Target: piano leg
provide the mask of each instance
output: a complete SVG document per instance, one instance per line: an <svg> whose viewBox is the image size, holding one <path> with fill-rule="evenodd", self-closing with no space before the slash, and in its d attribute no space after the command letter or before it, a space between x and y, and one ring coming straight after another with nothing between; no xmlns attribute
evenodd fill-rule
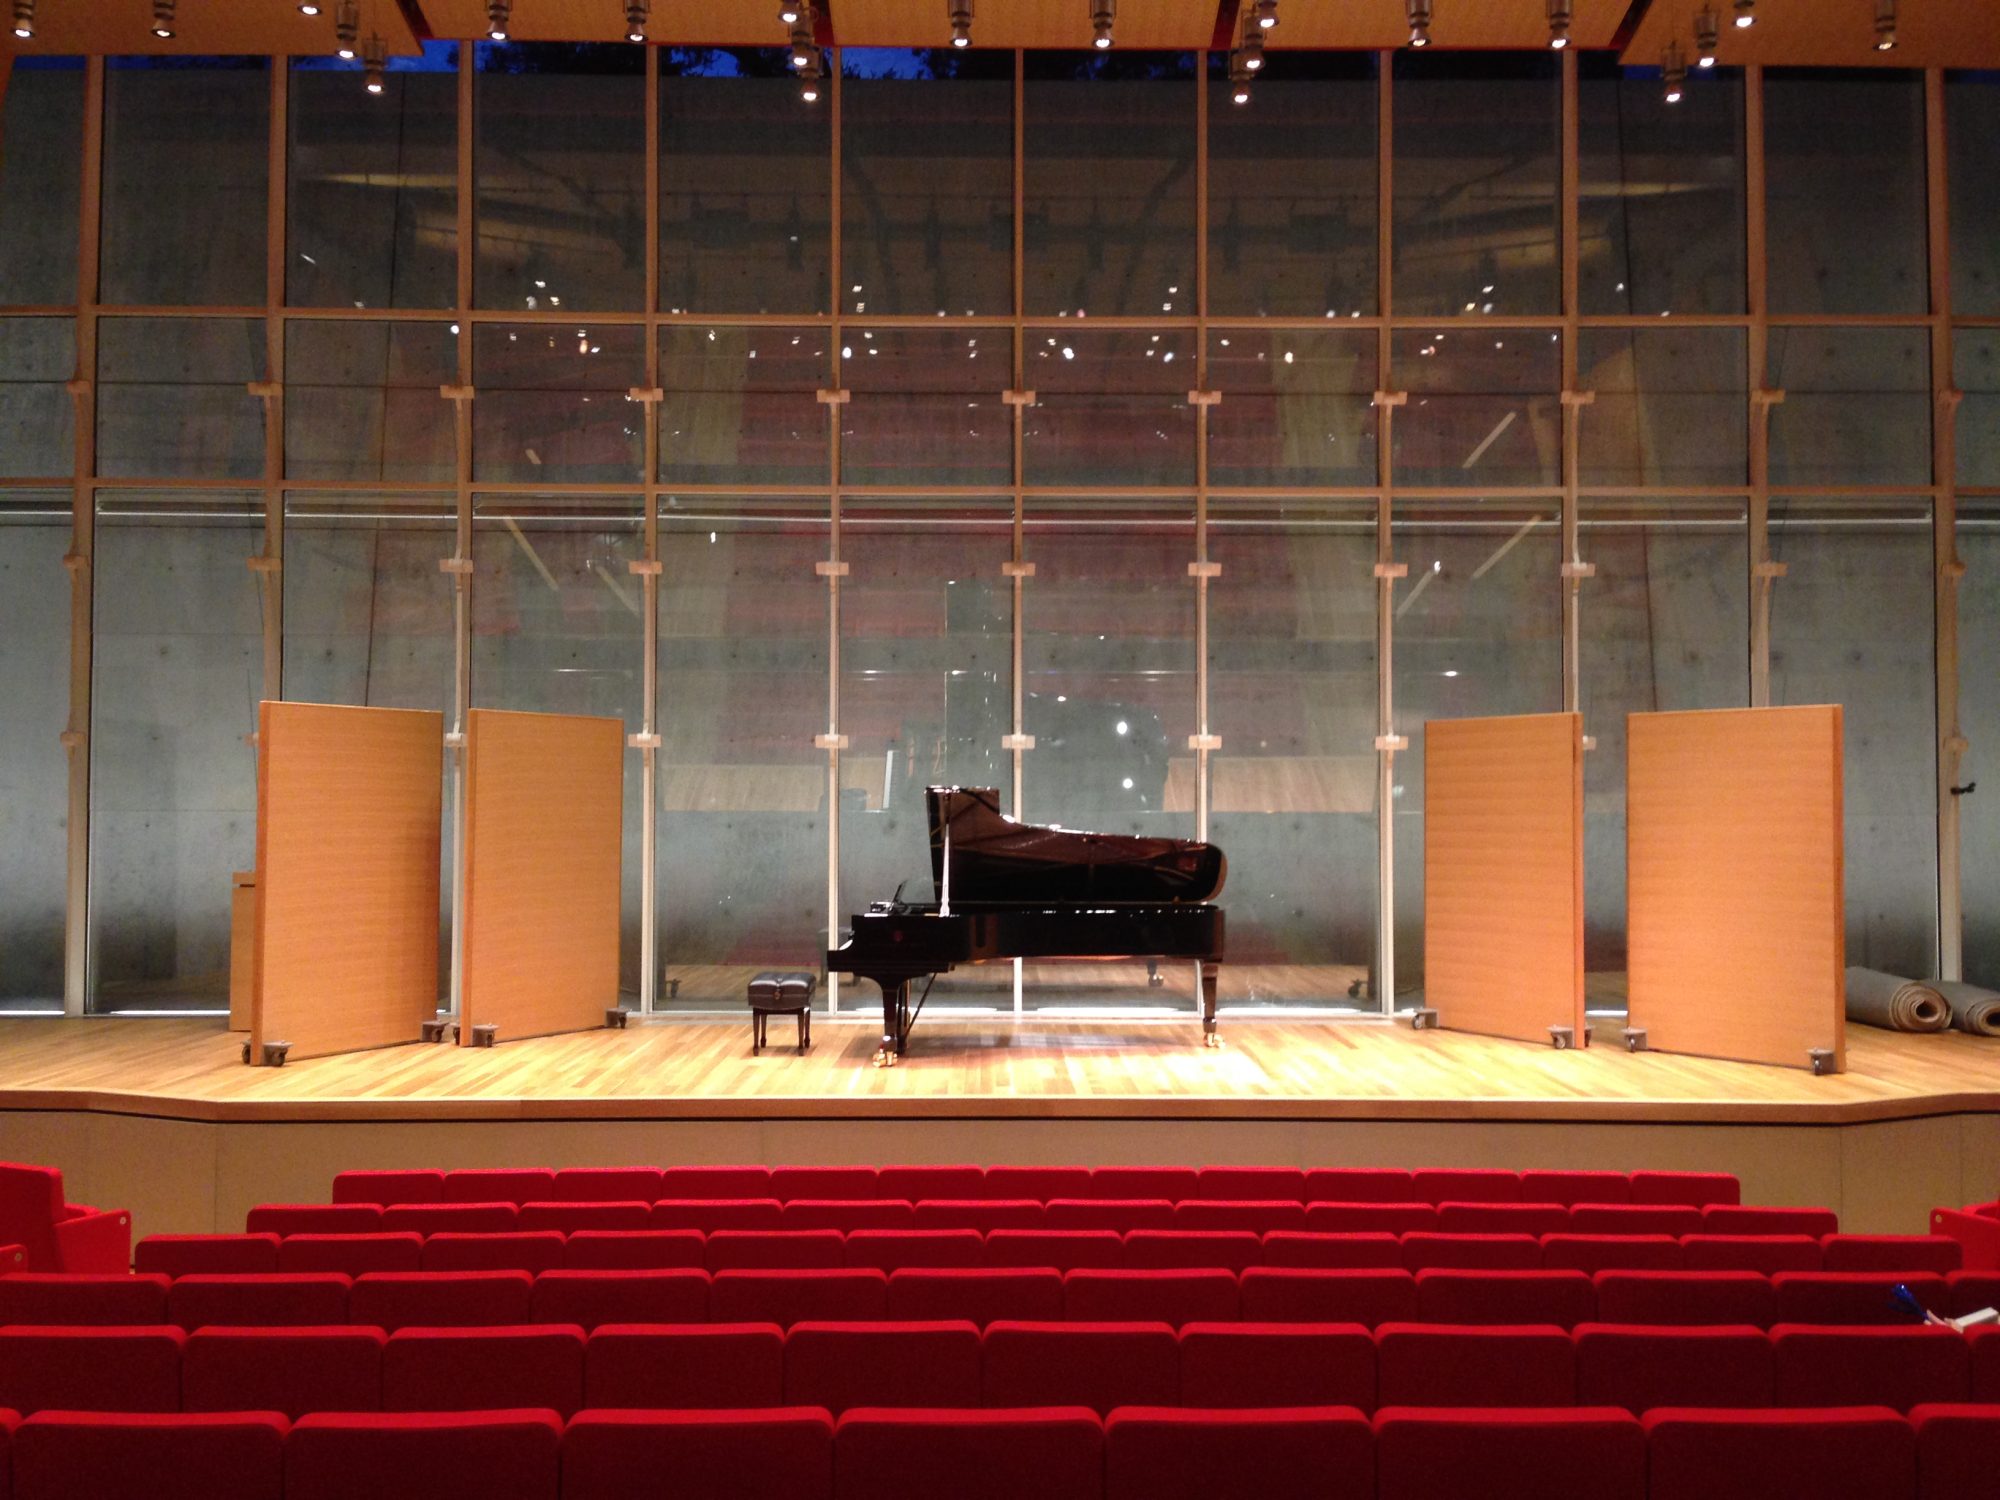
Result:
<svg viewBox="0 0 2000 1500"><path fill-rule="evenodd" d="M1219 962L1203 961L1200 965L1200 972L1203 1012L1203 1045L1208 1048L1219 1048L1222 1044L1217 1032L1216 1010L1219 973Z"/></svg>
<svg viewBox="0 0 2000 1500"><path fill-rule="evenodd" d="M907 1012L908 981L882 982L884 1022L884 1031L881 1044L872 1060L875 1067L892 1067L896 1065L906 1045L909 1026Z"/></svg>

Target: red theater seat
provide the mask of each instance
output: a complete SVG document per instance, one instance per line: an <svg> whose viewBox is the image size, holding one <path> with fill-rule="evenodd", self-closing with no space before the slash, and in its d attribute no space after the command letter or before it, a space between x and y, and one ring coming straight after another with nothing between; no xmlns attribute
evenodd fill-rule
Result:
<svg viewBox="0 0 2000 1500"><path fill-rule="evenodd" d="M1560 1497L1564 1500L1647 1500L1646 1444L1643 1428L1629 1412L1607 1406L1558 1410L1507 1408L1483 1410L1422 1410L1400 1407L1380 1410L1374 1418L1378 1500L1463 1500L1467 1497Z"/></svg>
<svg viewBox="0 0 2000 1500"><path fill-rule="evenodd" d="M445 1174L442 1170L353 1170L336 1173L332 1184L331 1201L336 1204L360 1203L384 1206L395 1204L445 1201Z"/></svg>
<svg viewBox="0 0 2000 1500"><path fill-rule="evenodd" d="M561 1267L565 1257L564 1235L554 1231L532 1232L466 1233L448 1232L433 1234L424 1241L422 1270L434 1272L517 1270L536 1273Z"/></svg>
<svg viewBox="0 0 2000 1500"><path fill-rule="evenodd" d="M1064 1317L1073 1322L1161 1321L1177 1326L1192 1321L1229 1321L1240 1317L1238 1281L1234 1272L1222 1269L1128 1270L1077 1270L1064 1277Z"/></svg>
<svg viewBox="0 0 2000 1500"><path fill-rule="evenodd" d="M1768 1276L1783 1271L1820 1271L1824 1262L1820 1241L1807 1235L1690 1235L1681 1240L1686 1269L1754 1271Z"/></svg>
<svg viewBox="0 0 2000 1500"><path fill-rule="evenodd" d="M695 1230L671 1230L599 1231L586 1229L566 1236L563 1267L572 1270L637 1270L704 1269L706 1264L706 1236Z"/></svg>
<svg viewBox="0 0 2000 1500"><path fill-rule="evenodd" d="M814 1230L720 1230L708 1235L706 1249L708 1270L838 1268L845 1258L844 1237L837 1229Z"/></svg>
<svg viewBox="0 0 2000 1500"><path fill-rule="evenodd" d="M1737 1205L1740 1201L1740 1183L1733 1174L1697 1172L1638 1171L1630 1176L1630 1201L1636 1204L1680 1204L1703 1208L1713 1205Z"/></svg>
<svg viewBox="0 0 2000 1500"><path fill-rule="evenodd" d="M349 1321L393 1331L405 1327L459 1327L522 1324L528 1319L533 1277L522 1271L371 1273L356 1278L349 1298Z"/></svg>
<svg viewBox="0 0 2000 1500"><path fill-rule="evenodd" d="M295 1419L312 1411L375 1411L381 1407L381 1359L386 1337L379 1329L348 1326L273 1328L205 1328L189 1334L182 1354L182 1409L191 1412L274 1411Z"/></svg>
<svg viewBox="0 0 2000 1500"><path fill-rule="evenodd" d="M427 1237L442 1233L507 1233L518 1229L519 1206L511 1202L493 1201L390 1206L382 1210L381 1228L390 1231L412 1231Z"/></svg>
<svg viewBox="0 0 2000 1500"><path fill-rule="evenodd" d="M1498 1407L1512 1405L1567 1407L1575 1402L1574 1351L1569 1333L1552 1326L1472 1327L1393 1323L1377 1327L1378 1399L1383 1406Z"/></svg>
<svg viewBox="0 0 2000 1500"><path fill-rule="evenodd" d="M1172 1203L1197 1196L1198 1172L1191 1167L1101 1166L1092 1170L1090 1196L1098 1199L1122 1201L1163 1200Z"/></svg>
<svg viewBox="0 0 2000 1500"><path fill-rule="evenodd" d="M683 1268L663 1270L551 1270L536 1277L531 1295L529 1322L574 1324L588 1330L612 1323L699 1323L707 1319L711 1297L710 1277L704 1270Z"/></svg>
<svg viewBox="0 0 2000 1500"><path fill-rule="evenodd" d="M131 1216L126 1210L103 1210L66 1202L61 1171L37 1165L0 1162L0 1245L20 1245L25 1267L30 1271L109 1274L126 1272L131 1263Z"/></svg>
<svg viewBox="0 0 2000 1500"><path fill-rule="evenodd" d="M423 1237L412 1231L389 1233L345 1234L308 1234L288 1236L280 1241L277 1268L280 1273L337 1272L353 1276L382 1271L416 1272L421 1268Z"/></svg>
<svg viewBox="0 0 2000 1500"><path fill-rule="evenodd" d="M588 1411L571 1420L562 1439L562 1500L628 1500L645 1494L703 1497L781 1497L785 1500L828 1500L832 1493L833 1422L823 1409L803 1407L779 1407L763 1410L697 1411Z"/></svg>
<svg viewBox="0 0 2000 1500"><path fill-rule="evenodd" d="M419 1497L423 1500L558 1500L562 1421L548 1410L498 1410L494 1411L310 1415L295 1424L285 1446L285 1500L353 1500L365 1496Z"/></svg>
<svg viewBox="0 0 2000 1500"><path fill-rule="evenodd" d="M1371 1411L1376 1403L1376 1361L1374 1341L1366 1329L1355 1324L1223 1323L1189 1323L1180 1330L1181 1403L1194 1408L1345 1406Z"/></svg>
<svg viewBox="0 0 2000 1500"><path fill-rule="evenodd" d="M705 1233L724 1231L778 1231L782 1218L782 1205L774 1198L753 1199L665 1199L654 1203L648 1226L657 1231L695 1231Z"/></svg>
<svg viewBox="0 0 2000 1500"><path fill-rule="evenodd" d="M246 1214L246 1231L252 1233L272 1233L284 1237L299 1234L352 1234L373 1233L382 1229L383 1208L372 1204L356 1203L337 1203L324 1205L295 1205L267 1204L254 1207Z"/></svg>
<svg viewBox="0 0 2000 1500"><path fill-rule="evenodd" d="M852 1268L793 1270L744 1269L718 1271L713 1277L711 1309L717 1321L774 1323L787 1327L796 1322L880 1320L886 1316L887 1278L879 1269Z"/></svg>
<svg viewBox="0 0 2000 1500"><path fill-rule="evenodd" d="M1794 1407L1880 1405L1902 1410L1924 1403L1967 1401L1969 1394L1969 1365L1966 1339L1954 1329L1934 1325L1840 1328L1779 1324L1770 1331L1774 1360L1774 1405Z"/></svg>
<svg viewBox="0 0 2000 1500"><path fill-rule="evenodd" d="M1268 1266L1332 1269L1402 1269L1402 1249L1397 1235L1386 1233L1333 1233L1276 1231L1264 1236L1261 1263Z"/></svg>
<svg viewBox="0 0 2000 1500"><path fill-rule="evenodd" d="M1317 1168L1306 1171L1304 1198L1308 1204L1326 1203L1341 1204L1406 1204L1416 1201L1410 1172L1402 1169L1372 1168Z"/></svg>
<svg viewBox="0 0 2000 1500"><path fill-rule="evenodd" d="M167 1322L168 1277L157 1274L84 1274L21 1272L0 1277L0 1325L23 1324L94 1326L155 1324Z"/></svg>
<svg viewBox="0 0 2000 1500"><path fill-rule="evenodd" d="M1958 1271L1947 1276L1949 1304L1947 1311L1949 1316L1960 1317L1988 1308L2000 1308L2000 1272Z"/></svg>
<svg viewBox="0 0 2000 1500"><path fill-rule="evenodd" d="M982 1327L996 1321L1057 1321L1062 1318L1064 1305L1062 1273L1048 1267L972 1268L903 1268L890 1274L886 1314L893 1321L926 1321L961 1318Z"/></svg>
<svg viewBox="0 0 2000 1500"><path fill-rule="evenodd" d="M991 1406L1077 1405L1104 1415L1121 1405L1177 1405L1180 1401L1179 1351L1174 1330L1164 1322L1074 1323L1057 1324L1003 1321L989 1325L984 1334L983 1367L984 1403Z"/></svg>
<svg viewBox="0 0 2000 1500"><path fill-rule="evenodd" d="M982 1234L969 1230L858 1230L845 1236L845 1264L851 1267L872 1267L888 1272L911 1267L948 1267L973 1268L983 1265L985 1250Z"/></svg>
<svg viewBox="0 0 2000 1500"><path fill-rule="evenodd" d="M1103 1427L1093 1412L1071 1407L1025 1409L972 1411L857 1408L839 1419L834 1438L834 1494L837 1500L992 1500L1103 1500Z"/></svg>
<svg viewBox="0 0 2000 1500"><path fill-rule="evenodd" d="M1770 1500L1777 1496L1809 1497L1813 1500L1914 1500L1916 1493L1916 1439L1910 1424L1890 1409L1878 1407L1744 1411L1669 1407L1652 1410L1642 1420L1647 1437L1649 1500Z"/></svg>
<svg viewBox="0 0 2000 1500"><path fill-rule="evenodd" d="M1398 1235L1413 1232L1434 1232L1437 1226L1438 1214L1437 1206L1425 1204L1314 1202L1307 1207L1307 1230L1318 1233L1386 1233Z"/></svg>
<svg viewBox="0 0 2000 1500"><path fill-rule="evenodd" d="M1306 1228L1306 1208L1301 1202L1286 1200L1213 1200L1187 1199L1175 1205L1173 1227L1175 1231L1247 1231L1258 1235L1279 1230L1302 1231Z"/></svg>
<svg viewBox="0 0 2000 1500"><path fill-rule="evenodd" d="M1563 1270L1504 1271L1432 1270L1416 1272L1417 1321L1459 1324L1553 1324L1567 1329L1596 1316L1596 1298L1590 1277L1581 1271Z"/></svg>
<svg viewBox="0 0 2000 1500"><path fill-rule="evenodd" d="M553 1200L561 1202L591 1204L639 1202L649 1204L663 1197L661 1169L649 1166L563 1168L555 1173Z"/></svg>
<svg viewBox="0 0 2000 1500"><path fill-rule="evenodd" d="M1718 1204L1703 1209L1702 1232L1710 1234L1759 1234L1808 1235L1821 1238L1838 1232L1838 1216L1826 1208L1799 1208Z"/></svg>
<svg viewBox="0 0 2000 1500"><path fill-rule="evenodd" d="M12 1440L13 1496L18 1500L188 1500L282 1500L286 1419L271 1412L242 1411L224 1415L143 1415L68 1411L43 1413L23 1421Z"/></svg>
<svg viewBox="0 0 2000 1500"><path fill-rule="evenodd" d="M786 1335L784 1358L786 1403L822 1407L836 1414L857 1406L977 1407L981 1399L981 1333L968 1321L927 1321L892 1324L813 1322L795 1324Z"/></svg>
<svg viewBox="0 0 2000 1500"><path fill-rule="evenodd" d="M1720 1407L1762 1408L1771 1405L1773 1386L1771 1343L1763 1331L1753 1326L1657 1327L1588 1323L1574 1329L1578 1403L1590 1406L1619 1406L1640 1415L1655 1406L1706 1405Z"/></svg>
<svg viewBox="0 0 2000 1500"><path fill-rule="evenodd" d="M1125 1235L1124 1267L1130 1269L1201 1269L1218 1268L1238 1271L1261 1262L1264 1247L1258 1233L1242 1230L1234 1231L1140 1230Z"/></svg>
<svg viewBox="0 0 2000 1500"><path fill-rule="evenodd" d="M1413 1271L1431 1269L1536 1270L1541 1266L1541 1248L1538 1238L1525 1234L1472 1234L1412 1233L1402 1236L1403 1265Z"/></svg>
<svg viewBox="0 0 2000 1500"><path fill-rule="evenodd" d="M969 1229L984 1233L1002 1229L1039 1229L1045 1224L1046 1210L1041 1200L1027 1199L998 1200L976 1199L925 1199L915 1201L913 1223L919 1229Z"/></svg>
<svg viewBox="0 0 2000 1500"><path fill-rule="evenodd" d="M1121 1234L1140 1229L1168 1230L1173 1227L1174 1204L1165 1199L1054 1199L1047 1202L1044 1221L1046 1228L1052 1230L1110 1230Z"/></svg>
<svg viewBox="0 0 2000 1500"><path fill-rule="evenodd" d="M168 1320L190 1330L205 1326L265 1327L270 1326L312 1326L347 1323L353 1279L339 1272L230 1276L191 1275L175 1280L168 1294Z"/></svg>
<svg viewBox="0 0 2000 1500"><path fill-rule="evenodd" d="M533 1201L551 1201L557 1198L555 1172L548 1168L455 1169L446 1173L444 1201L448 1203L482 1205L501 1203L521 1204Z"/></svg>
<svg viewBox="0 0 2000 1500"><path fill-rule="evenodd" d="M1908 1416L1916 1436L1918 1457L1918 1492L1923 1500L1991 1500L2000 1471L2000 1405L1943 1404L1917 1406Z"/></svg>
<svg viewBox="0 0 2000 1500"><path fill-rule="evenodd" d="M845 1233L863 1230L908 1229L914 1227L915 1218L913 1204L903 1200L793 1199L782 1204L780 1223L781 1230L809 1230L830 1229Z"/></svg>
<svg viewBox="0 0 2000 1500"><path fill-rule="evenodd" d="M1972 1330L1968 1338L1970 1361L1970 1386L1972 1400L1982 1402L2000 1402L2000 1328L1987 1327Z"/></svg>
<svg viewBox="0 0 2000 1500"><path fill-rule="evenodd" d="M984 1170L976 1165L895 1165L882 1167L877 1174L876 1191L883 1198L906 1200L913 1203L926 1199L957 1200L977 1200L986 1195Z"/></svg>
<svg viewBox="0 0 2000 1500"><path fill-rule="evenodd" d="M1771 1280L1751 1272L1692 1272L1607 1270L1593 1276L1598 1302L1597 1319L1606 1323L1657 1325L1702 1325L1747 1324L1765 1328L1778 1319L1778 1300Z"/></svg>
<svg viewBox="0 0 2000 1500"><path fill-rule="evenodd" d="M590 1335L585 1352L585 1405L590 1408L750 1408L779 1406L783 1389L783 1332L773 1324L717 1324L697 1326L645 1325L603 1325Z"/></svg>
<svg viewBox="0 0 2000 1500"><path fill-rule="evenodd" d="M1238 1279L1242 1318L1250 1322L1358 1323L1364 1326L1415 1318L1415 1276L1404 1270L1330 1269L1259 1267L1244 1271Z"/></svg>
<svg viewBox="0 0 2000 1500"><path fill-rule="evenodd" d="M1414 1201L1440 1205L1447 1202L1468 1202L1503 1203L1520 1201L1520 1181L1516 1172L1500 1169L1418 1169L1411 1173L1412 1197Z"/></svg>
<svg viewBox="0 0 2000 1500"><path fill-rule="evenodd" d="M523 1232L554 1231L565 1234L587 1231L645 1231L651 1224L653 1199L621 1201L610 1200L596 1201L532 1202L521 1206L516 1226Z"/></svg>
<svg viewBox="0 0 2000 1500"><path fill-rule="evenodd" d="M1438 1231L1452 1234L1524 1234L1537 1237L1568 1232L1571 1227L1571 1212L1567 1206L1547 1202L1497 1203L1448 1203L1438 1205Z"/></svg>
<svg viewBox="0 0 2000 1500"><path fill-rule="evenodd" d="M583 1406L584 1331L575 1325L521 1325L480 1328L406 1328L389 1335L382 1357L382 1406L385 1411L472 1411L518 1407L547 1408L567 1417Z"/></svg>
<svg viewBox="0 0 2000 1500"><path fill-rule="evenodd" d="M1521 1200L1532 1203L1556 1203L1568 1206L1625 1204L1630 1201L1630 1179L1626 1173L1608 1171L1531 1170L1520 1173Z"/></svg>
<svg viewBox="0 0 2000 1500"><path fill-rule="evenodd" d="M1059 1271L1088 1268L1099 1269L1117 1268L1124 1264L1124 1236L1109 1230L994 1230L985 1236L985 1264L990 1267L1051 1267Z"/></svg>
<svg viewBox="0 0 2000 1500"><path fill-rule="evenodd" d="M1701 1210L1685 1205L1602 1205L1580 1204L1571 1209L1569 1232L1581 1234L1629 1235L1641 1234L1681 1236L1700 1232L1704 1227Z"/></svg>
<svg viewBox="0 0 2000 1500"><path fill-rule="evenodd" d="M1306 1174L1302 1169L1283 1166L1210 1166L1199 1169L1193 1196L1196 1200L1269 1202L1282 1201L1304 1204L1306 1191Z"/></svg>
<svg viewBox="0 0 2000 1500"><path fill-rule="evenodd" d="M1122 1407L1105 1424L1105 1500L1213 1500L1219 1496L1298 1497L1320 1495L1373 1496L1374 1441L1368 1420L1352 1407L1326 1406L1248 1411L1183 1410L1160 1407Z"/></svg>
<svg viewBox="0 0 2000 1500"><path fill-rule="evenodd" d="M1090 1169L1079 1166L994 1165L984 1170L983 1195L996 1200L1033 1199L1045 1203L1056 1198L1085 1198L1090 1196Z"/></svg>
<svg viewBox="0 0 2000 1500"><path fill-rule="evenodd" d="M180 1409L180 1362L185 1333L177 1327L58 1327L23 1325L0 1328L0 1407L25 1414L46 1409L125 1412L172 1412Z"/></svg>
<svg viewBox="0 0 2000 1500"><path fill-rule="evenodd" d="M1776 1322L1831 1325L1906 1324L1910 1316L1892 1293L1897 1284L1906 1286L1922 1305L1939 1312L1949 1304L1949 1288L1943 1277L1935 1274L1887 1272L1813 1273L1780 1273L1770 1279L1777 1305Z"/></svg>
<svg viewBox="0 0 2000 1500"><path fill-rule="evenodd" d="M662 1171L658 1199L669 1200L772 1199L771 1170L765 1166L689 1166L669 1166Z"/></svg>
<svg viewBox="0 0 2000 1500"><path fill-rule="evenodd" d="M1961 1268L1962 1247L1955 1238L1933 1235L1872 1235L1832 1234L1823 1239L1823 1270L1830 1272L1857 1272L1862 1271L1923 1272L1946 1275Z"/></svg>
<svg viewBox="0 0 2000 1500"><path fill-rule="evenodd" d="M277 1272L279 1239L275 1234L152 1235L139 1240L134 1251L134 1269L140 1273L155 1273L173 1277L191 1274L265 1274Z"/></svg>
<svg viewBox="0 0 2000 1500"><path fill-rule="evenodd" d="M1543 1269L1572 1269L1591 1274L1606 1269L1655 1270L1682 1270L1685 1256L1681 1242L1667 1235L1623 1235L1551 1234L1541 1237Z"/></svg>
<svg viewBox="0 0 2000 1500"><path fill-rule="evenodd" d="M872 1199L878 1196L878 1172L873 1166L778 1166L771 1169L771 1192L783 1203L796 1199L834 1199L857 1200Z"/></svg>

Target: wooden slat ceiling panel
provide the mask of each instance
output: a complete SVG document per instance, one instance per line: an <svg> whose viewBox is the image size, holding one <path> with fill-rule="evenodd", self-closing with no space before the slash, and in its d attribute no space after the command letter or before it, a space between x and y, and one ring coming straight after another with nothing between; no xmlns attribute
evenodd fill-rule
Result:
<svg viewBox="0 0 2000 1500"><path fill-rule="evenodd" d="M1370 49L1404 46L1409 34L1404 0L1280 0L1279 21L1267 40L1270 48ZM1436 49L1519 49L1545 46L1548 38L1546 0L1434 0L1431 36ZM1609 47L1633 0L1573 0L1570 33L1573 46L1589 48Z"/></svg>
<svg viewBox="0 0 2000 1500"><path fill-rule="evenodd" d="M975 0L974 41L979 47L1088 48L1092 40L1090 0ZM948 0L831 0L834 33L842 43L861 46L943 46L949 44ZM1116 44L1121 48L1200 49L1214 41L1219 0L1120 0L1115 27ZM1299 8L1332 8L1334 0L1295 0Z"/></svg>
<svg viewBox="0 0 2000 1500"><path fill-rule="evenodd" d="M2000 0L1899 0L1896 48L1885 53L1874 50L1874 0L1759 0L1755 25L1743 30L1731 25L1732 0L1712 0L1722 23L1717 57L1724 65L1851 66L2000 68ZM1703 8L1702 0L1652 0L1621 59L1630 65L1658 66L1669 42L1678 41L1691 62L1695 55L1694 18Z"/></svg>
<svg viewBox="0 0 2000 1500"><path fill-rule="evenodd" d="M173 40L153 37L151 0L38 0L35 39L19 42L9 30L0 31L6 50L25 56L172 54L206 56L235 55L331 55L335 49L334 0L325 0L322 15L311 19L300 14L292 0L178 0ZM379 31L389 55L409 55L418 50L418 43L396 0L362 0L362 38Z"/></svg>
<svg viewBox="0 0 2000 1500"><path fill-rule="evenodd" d="M735 45L785 45L788 30L777 18L778 0L653 0L648 34L661 43L706 46ZM624 0L514 0L509 35L519 41L613 41L625 38ZM443 38L481 38L488 28L486 0L418 0L434 35Z"/></svg>

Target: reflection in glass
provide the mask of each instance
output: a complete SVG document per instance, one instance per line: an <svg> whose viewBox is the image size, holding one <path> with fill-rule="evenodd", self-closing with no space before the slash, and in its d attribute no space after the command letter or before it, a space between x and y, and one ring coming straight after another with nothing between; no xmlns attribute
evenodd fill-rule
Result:
<svg viewBox="0 0 2000 1500"><path fill-rule="evenodd" d="M2000 178L2000 74L1948 74L1945 86L1949 194L1951 288L1953 313L1962 316L2000 315L2000 196L1990 189Z"/></svg>
<svg viewBox="0 0 2000 1500"><path fill-rule="evenodd" d="M1538 329L1440 328L1434 331L1397 331L1392 340L1393 376L1409 393L1393 422L1395 475L1399 484L1428 486L1553 485L1561 478L1561 357L1557 333Z"/></svg>
<svg viewBox="0 0 2000 1500"><path fill-rule="evenodd" d="M1207 386L1223 397L1209 414L1208 479L1217 486L1325 485L1372 486L1377 478L1376 431L1372 394L1377 387L1375 331L1265 330L1236 328L1210 334Z"/></svg>
<svg viewBox="0 0 2000 1500"><path fill-rule="evenodd" d="M1953 333L1954 385L1963 395L1953 430L1959 485L2000 488L2000 330L1963 328Z"/></svg>
<svg viewBox="0 0 2000 1500"><path fill-rule="evenodd" d="M1746 337L1739 328L1592 329L1580 332L1578 374L1580 388L1595 392L1594 403L1580 409L1580 472L1583 483L1621 486L1742 484L1747 478Z"/></svg>
<svg viewBox="0 0 2000 1500"><path fill-rule="evenodd" d="M875 329L853 324L843 330L842 382L854 395L839 411L843 429L841 457L843 483L910 486L933 483L955 485L1010 484L1013 464L1013 416L1000 394L1012 383L1011 331L1004 329Z"/></svg>
<svg viewBox="0 0 2000 1500"><path fill-rule="evenodd" d="M264 420L262 404L247 388L264 378L265 325L262 319L108 318L99 324L96 442L97 474L108 477L241 479L258 478L264 473Z"/></svg>
<svg viewBox="0 0 2000 1500"><path fill-rule="evenodd" d="M690 484L826 484L829 480L829 407L818 401L817 392L828 385L830 329L805 327L707 327L688 325L661 329L660 467L663 482Z"/></svg>
<svg viewBox="0 0 2000 1500"><path fill-rule="evenodd" d="M74 326L69 318L0 319L0 479L68 477L74 470L74 404L66 386L75 369Z"/></svg>
<svg viewBox="0 0 2000 1500"><path fill-rule="evenodd" d="M2000 783L2000 693L1980 689L2000 681L2000 499L1960 500L1956 543L1968 570L1960 585L1960 681L1967 689L1960 697L1960 727L1970 746L1960 766L1958 784L1984 780L1989 787ZM1961 828L1961 882L1964 920L1963 969L1965 980L2000 989L2000 799L1971 794L1957 798Z"/></svg>
<svg viewBox="0 0 2000 1500"><path fill-rule="evenodd" d="M71 541L71 496L66 492L0 491L0 704L0 834L0 972L0 1010L62 1006L67 868L68 762L60 737L68 724L71 584L62 562Z"/></svg>
<svg viewBox="0 0 2000 1500"><path fill-rule="evenodd" d="M332 321L293 321L286 337L285 464L291 479L451 483L456 477L455 416L452 403L440 394L440 387L457 385L458 338L447 324Z"/></svg>
<svg viewBox="0 0 2000 1500"><path fill-rule="evenodd" d="M645 408L629 396L644 378L644 330L629 326L579 324L481 325L475 329L474 476L481 481L570 483L635 482L641 478Z"/></svg>
<svg viewBox="0 0 2000 1500"><path fill-rule="evenodd" d="M1028 384L1039 399L1024 412L1024 479L1031 484L1191 484L1195 476L1195 420L1187 398L1194 366L1195 337L1191 330L1165 330L1159 333L1028 329L1025 362Z"/></svg>
<svg viewBox="0 0 2000 1500"><path fill-rule="evenodd" d="M1930 383L1928 334L1922 328L1773 328L1769 332L1767 385L1785 391L1785 400L1772 408L1770 428L1770 479L1773 484L1928 484L1931 476Z"/></svg>
<svg viewBox="0 0 2000 1500"><path fill-rule="evenodd" d="M0 112L0 306L67 305L77 301L77 259L85 74L80 60L15 57L4 93L4 109Z"/></svg>

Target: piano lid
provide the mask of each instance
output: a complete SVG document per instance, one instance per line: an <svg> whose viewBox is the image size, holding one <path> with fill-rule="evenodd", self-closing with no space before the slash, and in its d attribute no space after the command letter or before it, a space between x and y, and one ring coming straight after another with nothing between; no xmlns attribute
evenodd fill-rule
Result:
<svg viewBox="0 0 2000 1500"><path fill-rule="evenodd" d="M1219 847L1199 841L1085 832L1019 822L1001 813L997 788L927 787L933 874L940 902L946 897L946 858L950 861L949 898L954 907L963 902L1136 903L1198 903L1212 900L1224 888L1227 860Z"/></svg>

